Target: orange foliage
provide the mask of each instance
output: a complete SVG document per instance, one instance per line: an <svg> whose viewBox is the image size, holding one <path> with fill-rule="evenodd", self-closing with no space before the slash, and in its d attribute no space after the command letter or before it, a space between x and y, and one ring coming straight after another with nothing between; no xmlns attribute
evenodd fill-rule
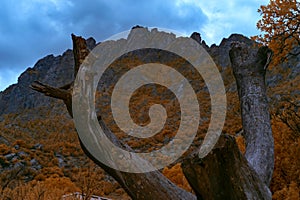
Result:
<svg viewBox="0 0 300 200"><path fill-rule="evenodd" d="M274 120L272 126L275 144L275 167L273 176L271 184L271 190L274 192L273 199L299 199L300 177L300 138L294 139L292 132L284 123Z"/></svg>
<svg viewBox="0 0 300 200"><path fill-rule="evenodd" d="M8 146L4 144L0 144L0 154L3 155L7 154L11 152L11 150Z"/></svg>
<svg viewBox="0 0 300 200"><path fill-rule="evenodd" d="M280 200L284 199L289 200L299 200L300 198L300 192L299 187L295 182L291 182L286 188L286 186L282 189L278 191L277 190L273 196L273 199L276 200Z"/></svg>
<svg viewBox="0 0 300 200"><path fill-rule="evenodd" d="M189 184L183 173L180 162L177 164L170 168L166 167L164 168L162 173L173 182L180 187L186 190L187 191L192 192L192 189Z"/></svg>
<svg viewBox="0 0 300 200"><path fill-rule="evenodd" d="M278 64L286 59L288 54L300 54L299 49L298 52L294 52L294 48L296 45L300 46L300 2L296 0L270 0L269 4L265 6L261 6L258 12L262 15L262 19L257 22L257 28L261 30L264 34L263 35L255 36L254 39L261 42L265 45L269 45L269 47L273 50L275 55L273 61L274 64Z"/></svg>
<svg viewBox="0 0 300 200"><path fill-rule="evenodd" d="M61 199L62 195L68 193L73 192L77 190L76 186L67 178L50 178L42 182L38 181L33 181L29 183L25 184L20 184L13 189L6 188L4 196L8 199L21 200L34 200L41 199L39 200L54 199Z"/></svg>
<svg viewBox="0 0 300 200"><path fill-rule="evenodd" d="M244 137L240 135L235 138L238 146L241 152L244 154L246 149L244 138Z"/></svg>

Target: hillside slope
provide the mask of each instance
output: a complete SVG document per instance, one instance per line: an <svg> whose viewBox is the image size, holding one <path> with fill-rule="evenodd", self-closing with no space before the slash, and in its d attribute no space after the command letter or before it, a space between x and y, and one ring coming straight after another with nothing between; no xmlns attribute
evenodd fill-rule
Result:
<svg viewBox="0 0 300 200"><path fill-rule="evenodd" d="M128 198L120 186L98 167L91 163L81 150L73 123L61 101L47 97L30 89L31 83L37 80L56 87L64 86L73 80L73 69L74 65L73 54L72 50L66 50L63 54L58 56L48 55L37 62L33 67L28 69L20 75L18 82L0 93L0 159L1 185L0 194L10 196L24 194L26 196L29 190L33 194L40 193L43 187L49 192L44 191L44 195L51 195L55 193L57 197L69 192L80 191L109 196L118 199ZM267 76L268 93L271 113L273 117L272 122L275 141L275 171L271 187L274 194L274 199L283 199L289 196L299 194L300 180L300 172L299 168L300 160L300 137L290 128L275 116L282 114L284 103L286 99L300 105L300 55L279 66L270 66ZM223 39L220 45L213 45L209 48L198 34L193 34L193 38L205 47L216 63L222 75L226 87L228 102L228 111L225 126L222 132L235 135L242 151L243 149L243 139L240 134L242 129L235 81L232 74L228 53L232 42L254 43L250 39L238 34L233 34L229 38ZM170 140L173 134L172 127L161 137L151 140L137 141L122 134L116 134L125 141L137 151L149 151L159 147ZM164 169L165 174L184 189L191 190L182 174L179 163ZM204 120L203 126L199 128L199 139L205 133L209 117ZM203 89L199 89L198 94L205 105L208 100L204 97L207 92ZM90 49L94 48L96 44L94 39L90 38L86 40ZM136 94L144 97L136 99L136 104L140 105L142 98L146 98L145 91ZM108 119L106 121L112 130L116 129L115 125ZM104 94L99 93L99 99L105 101ZM136 118L144 118L138 112ZM105 111L106 107L102 106L101 111ZM60 184L61 188L57 188L55 184ZM140 112L141 107L134 108ZM195 140L195 146L200 142Z"/></svg>

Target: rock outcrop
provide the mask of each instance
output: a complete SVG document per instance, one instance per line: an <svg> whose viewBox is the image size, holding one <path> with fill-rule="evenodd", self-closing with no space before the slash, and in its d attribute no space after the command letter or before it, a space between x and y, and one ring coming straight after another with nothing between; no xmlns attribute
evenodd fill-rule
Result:
<svg viewBox="0 0 300 200"><path fill-rule="evenodd" d="M4 114L15 113L19 113L25 110L30 109L37 108L41 108L45 107L56 110L64 105L58 100L46 97L37 92L33 91L29 86L35 81L39 81L47 83L56 87L60 87L65 85L69 83L73 80L74 61L73 54L72 50L68 49L61 55L57 56L49 55L41 59L31 68L26 69L18 78L18 83L10 86L7 89L0 93L0 116ZM90 49L93 49L96 45L96 41L92 38L87 39L87 44Z"/></svg>

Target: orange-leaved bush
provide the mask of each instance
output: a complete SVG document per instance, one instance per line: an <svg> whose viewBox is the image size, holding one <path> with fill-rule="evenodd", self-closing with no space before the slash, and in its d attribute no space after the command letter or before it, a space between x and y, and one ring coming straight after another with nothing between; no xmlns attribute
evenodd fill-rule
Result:
<svg viewBox="0 0 300 200"><path fill-rule="evenodd" d="M262 17L257 23L257 28L264 33L259 35L252 38L259 42L265 45L268 45L272 49L274 53L273 64L278 64L286 60L289 56L298 55L300 54L300 49L295 47L300 45L300 2L296 0L270 0L269 5L262 5L258 11Z"/></svg>

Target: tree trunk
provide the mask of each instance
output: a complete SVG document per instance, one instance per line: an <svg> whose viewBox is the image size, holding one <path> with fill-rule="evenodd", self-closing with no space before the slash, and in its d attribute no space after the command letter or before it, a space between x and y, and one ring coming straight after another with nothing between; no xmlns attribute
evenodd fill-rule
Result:
<svg viewBox="0 0 300 200"><path fill-rule="evenodd" d="M241 43L234 43L230 52L230 57L238 88L238 91L242 113L242 119L244 132L244 136L246 141L246 152L245 157L240 153L234 141L229 137L223 137L209 155L201 160L196 154L186 159L183 163L183 171L189 182L196 194L198 199L272 199L271 193L268 187L272 176L274 163L274 146L267 100L265 84L265 77L266 69L270 61L272 53L267 47L263 47L259 48Z"/></svg>
<svg viewBox="0 0 300 200"><path fill-rule="evenodd" d="M198 157L198 152L190 156L183 161L182 166L183 171L199 200L221 200L228 199L232 200L251 199L263 199L261 200L271 199L271 193L268 188L258 177L254 170L249 165L247 161L239 150L234 138L228 135L221 135L220 139L212 151L207 156L202 159Z"/></svg>
<svg viewBox="0 0 300 200"><path fill-rule="evenodd" d="M272 54L271 50L266 47L261 47L247 46L242 43L237 43L232 46L230 53L230 57L234 74L236 80L240 102L242 118L243 133L246 143L246 150L245 157L264 183L269 185L272 177L274 165L274 144L271 126L269 109L266 92L265 79L266 70L271 59Z"/></svg>

